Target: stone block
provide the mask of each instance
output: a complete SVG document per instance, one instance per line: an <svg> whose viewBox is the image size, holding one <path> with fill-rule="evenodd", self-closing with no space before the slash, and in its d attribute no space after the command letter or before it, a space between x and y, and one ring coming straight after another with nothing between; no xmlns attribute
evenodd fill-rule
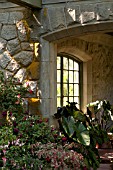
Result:
<svg viewBox="0 0 113 170"><path fill-rule="evenodd" d="M33 59L33 52L27 51L22 51L18 53L19 54L14 55L14 59L19 63L23 65L23 66L27 66L32 63Z"/></svg>
<svg viewBox="0 0 113 170"><path fill-rule="evenodd" d="M62 7L55 7L57 8L52 7L47 9L49 10L48 11L50 22L52 29L53 30L61 29L66 27L66 23L65 19L64 8Z"/></svg>
<svg viewBox="0 0 113 170"><path fill-rule="evenodd" d="M26 50L33 51L33 48L31 47L29 42L22 42L21 45L22 50Z"/></svg>
<svg viewBox="0 0 113 170"><path fill-rule="evenodd" d="M79 6L75 5L77 6L74 5L73 6L69 6L65 8L65 13L67 26L74 24L79 22L79 17L80 13Z"/></svg>
<svg viewBox="0 0 113 170"><path fill-rule="evenodd" d="M16 26L14 25L3 25L1 33L1 37L7 40L10 40L16 38L17 36Z"/></svg>
<svg viewBox="0 0 113 170"><path fill-rule="evenodd" d="M48 10L48 8L43 8L41 11L41 26L40 30L41 34L48 33L48 32L52 31L52 26L51 28L50 22Z"/></svg>
<svg viewBox="0 0 113 170"><path fill-rule="evenodd" d="M7 41L1 38L0 39L0 53L2 53L6 46L7 42Z"/></svg>
<svg viewBox="0 0 113 170"><path fill-rule="evenodd" d="M3 52L5 53L0 54L0 65L2 68L6 68L6 67L11 60L11 57L7 51Z"/></svg>
<svg viewBox="0 0 113 170"><path fill-rule="evenodd" d="M14 12L10 12L9 19L8 20L8 24L14 24L22 19L23 19L24 15L23 17L23 12L15 11Z"/></svg>
<svg viewBox="0 0 113 170"><path fill-rule="evenodd" d="M101 4L97 4L96 11L97 15L96 16L97 21L100 21L113 19L113 3L99 3Z"/></svg>
<svg viewBox="0 0 113 170"><path fill-rule="evenodd" d="M11 72L15 73L20 67L20 66L16 61L12 59L8 65L6 69L10 71Z"/></svg>
<svg viewBox="0 0 113 170"><path fill-rule="evenodd" d="M18 69L20 70L15 74L14 78L16 78L18 82L21 82L25 80L26 78L26 69L24 68L20 68L22 69Z"/></svg>
<svg viewBox="0 0 113 170"><path fill-rule="evenodd" d="M8 12L4 13L6 12L2 13L0 13L0 23L5 24L9 23L8 22L9 14Z"/></svg>
<svg viewBox="0 0 113 170"><path fill-rule="evenodd" d="M16 39L15 39L8 41L7 45L7 49L11 55L15 55L14 54L19 52L21 50L20 45L20 43L17 37Z"/></svg>

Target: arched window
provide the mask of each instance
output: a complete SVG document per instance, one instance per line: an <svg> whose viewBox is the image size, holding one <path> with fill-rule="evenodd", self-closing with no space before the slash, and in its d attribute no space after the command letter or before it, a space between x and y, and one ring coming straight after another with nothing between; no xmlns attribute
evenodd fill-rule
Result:
<svg viewBox="0 0 113 170"><path fill-rule="evenodd" d="M64 106L67 104L67 101L72 102L76 102L78 103L77 106L78 107L80 108L81 104L82 82L82 62L78 60L71 56L61 54L57 56L57 107Z"/></svg>

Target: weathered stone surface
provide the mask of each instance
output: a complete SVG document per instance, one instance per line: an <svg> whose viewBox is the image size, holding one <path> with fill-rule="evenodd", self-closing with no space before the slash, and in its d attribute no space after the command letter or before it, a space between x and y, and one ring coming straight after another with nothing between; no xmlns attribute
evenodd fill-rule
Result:
<svg viewBox="0 0 113 170"><path fill-rule="evenodd" d="M98 4L96 9L97 11L96 10L97 14L97 20L101 20L99 21L104 20L106 20L113 19L113 4L106 3L104 4Z"/></svg>
<svg viewBox="0 0 113 170"><path fill-rule="evenodd" d="M14 24L22 19L23 19L24 15L23 17L23 12L16 11L14 12L10 12L8 23L9 24Z"/></svg>
<svg viewBox="0 0 113 170"><path fill-rule="evenodd" d="M32 47L31 47L29 42L22 42L21 45L22 50L26 50L31 51L33 50Z"/></svg>
<svg viewBox="0 0 113 170"><path fill-rule="evenodd" d="M53 30L60 29L66 27L65 16L64 12L64 8L60 7L55 7L57 8L48 8L48 12L49 16L52 29Z"/></svg>
<svg viewBox="0 0 113 170"><path fill-rule="evenodd" d="M73 5L75 6L70 6L66 8L65 9L66 21L67 25L71 25L75 23L75 22L79 22L79 14L80 16L79 6L77 6Z"/></svg>
<svg viewBox="0 0 113 170"><path fill-rule="evenodd" d="M7 45L7 49L11 55L15 55L14 54L19 52L21 50L20 45L20 43L17 37L16 39L15 39L8 41Z"/></svg>
<svg viewBox="0 0 113 170"><path fill-rule="evenodd" d="M0 38L0 53L2 53L6 46L7 41L2 38Z"/></svg>
<svg viewBox="0 0 113 170"><path fill-rule="evenodd" d="M11 57L7 51L3 52L5 53L0 54L0 65L2 68L6 68L6 67L11 60Z"/></svg>
<svg viewBox="0 0 113 170"><path fill-rule="evenodd" d="M30 37L29 38L30 34L30 29L28 24L26 20L22 20L16 23L16 24L18 31L18 36L20 41L28 41Z"/></svg>
<svg viewBox="0 0 113 170"><path fill-rule="evenodd" d="M21 51L21 52L15 55L14 54L14 59L18 62L24 66L28 66L30 63L31 65L31 63L33 60L33 53L29 51Z"/></svg>
<svg viewBox="0 0 113 170"><path fill-rule="evenodd" d="M8 65L6 69L10 71L10 72L14 72L15 73L20 67L20 66L16 61L12 59L10 63Z"/></svg>
<svg viewBox="0 0 113 170"><path fill-rule="evenodd" d="M14 25L3 25L1 33L1 37L7 40L9 40L17 37L16 26Z"/></svg>
<svg viewBox="0 0 113 170"><path fill-rule="evenodd" d="M83 12L80 16L80 20L82 24L88 22L89 22L94 19L95 19L95 13L93 12Z"/></svg>
<svg viewBox="0 0 113 170"><path fill-rule="evenodd" d="M43 8L41 11L41 23L40 32L43 33L47 33L51 31L52 31L52 26L51 28L50 21L48 11L48 9L47 8Z"/></svg>
<svg viewBox="0 0 113 170"><path fill-rule="evenodd" d="M8 12L4 13L6 12L2 13L0 13L0 23L5 24L9 23L8 22L9 14Z"/></svg>
<svg viewBox="0 0 113 170"><path fill-rule="evenodd" d="M16 74L16 75L13 77L17 79L17 81L21 82L25 80L26 78L26 69L25 68L21 68Z"/></svg>

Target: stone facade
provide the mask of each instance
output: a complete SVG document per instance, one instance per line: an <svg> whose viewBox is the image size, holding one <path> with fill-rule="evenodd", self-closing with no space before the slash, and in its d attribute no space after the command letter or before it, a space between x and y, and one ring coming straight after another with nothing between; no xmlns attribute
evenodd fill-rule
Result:
<svg viewBox="0 0 113 170"><path fill-rule="evenodd" d="M88 1L86 0L81 1L75 0L42 0L42 9L38 9L28 8L11 3L7 0L2 0L0 3L0 69L3 70L6 76L13 76L22 81L26 79L29 80L33 90L33 94L28 97L29 109L33 114L41 112L45 117L51 117L56 111L56 63L57 53L65 53L73 55L83 61L83 107L89 102L106 99L113 103L112 90L113 92L113 83L112 79L113 71L113 38L111 32L113 32L113 4L112 0L107 1L103 0ZM41 44L37 55L34 49L34 43Z"/></svg>
<svg viewBox="0 0 113 170"><path fill-rule="evenodd" d="M2 70L3 71L5 76L7 77L11 76L18 79L16 80L20 82L21 82L25 80L28 81L33 91L33 93L28 95L26 99L29 111L34 110L35 114L39 112L39 110L37 106L39 103L38 85L39 83L39 57L37 52L37 57L34 51L34 47L35 43L31 40L31 30L29 22L29 18L31 19L32 15L31 14L31 9L28 9L6 1L4 0L5 1L0 1L0 70ZM33 107L30 106L33 104L31 104L30 100L35 101ZM37 109L32 109L34 108L35 104Z"/></svg>

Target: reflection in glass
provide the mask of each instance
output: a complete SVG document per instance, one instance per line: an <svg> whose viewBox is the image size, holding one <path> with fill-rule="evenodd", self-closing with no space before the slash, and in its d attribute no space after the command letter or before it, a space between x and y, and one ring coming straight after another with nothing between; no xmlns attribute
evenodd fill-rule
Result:
<svg viewBox="0 0 113 170"><path fill-rule="evenodd" d="M74 72L74 83L79 83L79 72Z"/></svg>
<svg viewBox="0 0 113 170"><path fill-rule="evenodd" d="M68 84L63 84L63 94L64 96L68 96Z"/></svg>
<svg viewBox="0 0 113 170"><path fill-rule="evenodd" d="M61 96L61 91L60 84L57 84L57 96Z"/></svg>
<svg viewBox="0 0 113 170"><path fill-rule="evenodd" d="M73 71L69 71L69 83L73 83Z"/></svg>
<svg viewBox="0 0 113 170"><path fill-rule="evenodd" d="M79 103L79 97L74 97L74 103L75 101L78 105Z"/></svg>
<svg viewBox="0 0 113 170"><path fill-rule="evenodd" d="M73 70L73 60L71 59L69 59L69 70Z"/></svg>
<svg viewBox="0 0 113 170"><path fill-rule="evenodd" d="M73 99L73 97L69 97L69 102L74 102Z"/></svg>
<svg viewBox="0 0 113 170"><path fill-rule="evenodd" d="M74 62L74 70L80 71L79 70L79 64L76 62Z"/></svg>
<svg viewBox="0 0 113 170"><path fill-rule="evenodd" d="M69 98L65 97L63 99L63 106L66 106L67 104L68 99Z"/></svg>
<svg viewBox="0 0 113 170"><path fill-rule="evenodd" d="M57 70L57 82L60 83L61 79L60 74L61 76L61 70Z"/></svg>
<svg viewBox="0 0 113 170"><path fill-rule="evenodd" d="M63 69L68 69L68 58L64 57L63 60Z"/></svg>
<svg viewBox="0 0 113 170"><path fill-rule="evenodd" d="M61 107L60 100L62 99L59 97L57 97L57 107Z"/></svg>
<svg viewBox="0 0 113 170"><path fill-rule="evenodd" d="M73 84L69 84L69 96L73 96Z"/></svg>
<svg viewBox="0 0 113 170"><path fill-rule="evenodd" d="M61 63L60 65L61 62L61 57L57 57L57 69L61 69L60 68Z"/></svg>
<svg viewBox="0 0 113 170"><path fill-rule="evenodd" d="M63 81L64 83L68 83L68 71L63 70Z"/></svg>
<svg viewBox="0 0 113 170"><path fill-rule="evenodd" d="M79 85L78 84L74 84L74 96L79 96Z"/></svg>

